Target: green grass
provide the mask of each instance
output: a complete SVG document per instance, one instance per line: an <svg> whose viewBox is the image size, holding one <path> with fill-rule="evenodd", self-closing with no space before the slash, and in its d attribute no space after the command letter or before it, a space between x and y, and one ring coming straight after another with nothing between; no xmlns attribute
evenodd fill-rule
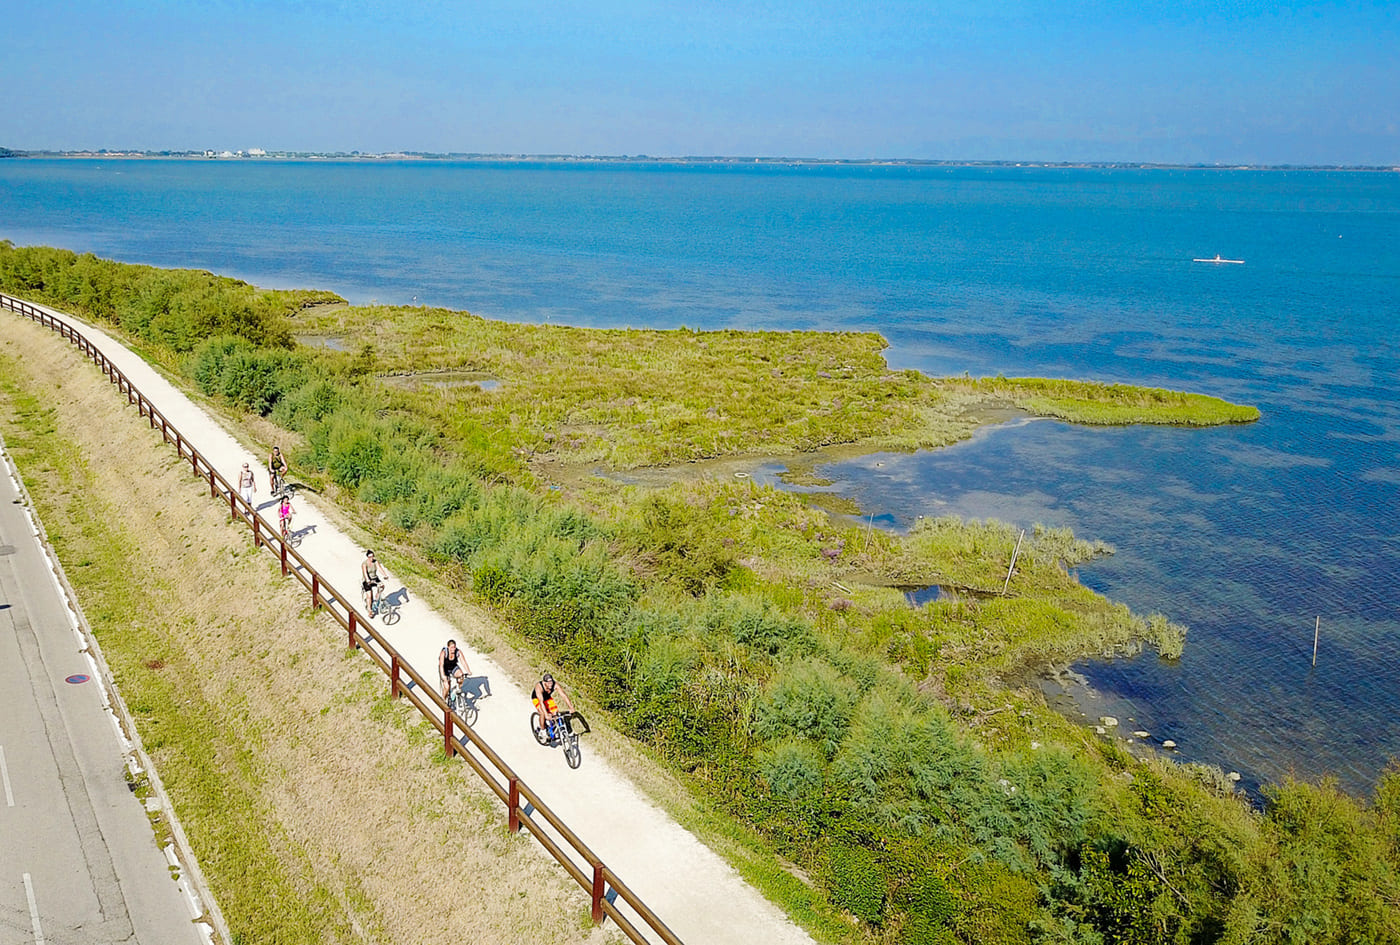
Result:
<svg viewBox="0 0 1400 945"><path fill-rule="evenodd" d="M1089 425L1155 424L1160 425L1205 426L1254 422L1260 417L1259 409L1251 406L1237 405L1212 396L1124 384L1108 384L1058 379L997 377L963 381L949 380L944 385L951 389L960 388L991 398L999 399L1034 414Z"/></svg>
<svg viewBox="0 0 1400 945"><path fill-rule="evenodd" d="M875 333L608 330L499 322L438 308L343 307L319 309L298 318L298 331L341 336L363 353L372 348L372 370L390 374L452 370L499 380L500 388L489 392L470 385L446 389L398 383L393 400L462 441L489 435L505 437L524 459L606 465L618 469L673 464L726 456L784 454L858 442L874 448L920 448L944 445L969 436L977 423L970 411L977 406L1008 404L1042 415L1090 423L1167 423L1206 425L1255 419L1259 413L1209 397L1143 388L1062 381L934 379L912 371L890 371L882 354L888 343Z"/></svg>

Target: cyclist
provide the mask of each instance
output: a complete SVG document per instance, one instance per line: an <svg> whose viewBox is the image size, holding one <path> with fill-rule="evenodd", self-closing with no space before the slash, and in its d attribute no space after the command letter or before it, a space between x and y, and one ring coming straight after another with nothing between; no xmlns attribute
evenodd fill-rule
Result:
<svg viewBox="0 0 1400 945"><path fill-rule="evenodd" d="M268 460L267 466L269 475L270 490L273 495L279 494L281 481L285 480L288 470L286 461L280 450L280 446L274 446Z"/></svg>
<svg viewBox="0 0 1400 945"><path fill-rule="evenodd" d="M377 599L382 592L381 588L382 580L378 571L378 563L372 550L367 550L365 559L362 565L362 587L366 607L371 616L375 615Z"/></svg>
<svg viewBox="0 0 1400 945"><path fill-rule="evenodd" d="M561 700L567 712L573 713L574 708L568 695L562 686L556 682L550 673L545 672L540 681L533 688L532 699L541 721L541 729L547 733L552 742L556 737L555 725L559 712L559 704Z"/></svg>
<svg viewBox="0 0 1400 945"><path fill-rule="evenodd" d="M449 640L439 653L439 673L442 696L446 700L451 684L455 680L459 686L465 675L470 674L470 669L462 652L457 646L454 640Z"/></svg>
<svg viewBox="0 0 1400 945"><path fill-rule="evenodd" d="M291 523L294 513L290 495L284 492L279 503L278 513L280 529L284 538L290 535L291 528Z"/></svg>

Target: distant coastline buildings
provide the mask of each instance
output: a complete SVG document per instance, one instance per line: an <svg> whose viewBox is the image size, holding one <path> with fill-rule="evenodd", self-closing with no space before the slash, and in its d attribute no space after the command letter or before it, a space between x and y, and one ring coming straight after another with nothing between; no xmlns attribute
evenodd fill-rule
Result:
<svg viewBox="0 0 1400 945"><path fill-rule="evenodd" d="M1176 169L1226 171L1261 170L1315 170L1400 172L1400 165L1259 165L1212 163L1177 164L1145 162L966 160L944 159L861 159L705 155L684 156L543 154L395 151L390 152L269 150L262 148L230 149L153 150L123 149L29 150L0 147L0 158L155 159L234 160L246 159L361 161L440 161L505 163L694 164L746 164L796 166L873 166L1127 169Z"/></svg>

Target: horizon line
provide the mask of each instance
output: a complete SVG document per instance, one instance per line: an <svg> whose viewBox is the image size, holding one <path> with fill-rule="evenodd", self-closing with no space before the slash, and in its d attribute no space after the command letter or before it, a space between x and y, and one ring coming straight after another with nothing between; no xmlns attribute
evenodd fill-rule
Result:
<svg viewBox="0 0 1400 945"><path fill-rule="evenodd" d="M873 157L860 158L765 155L685 155L477 152L394 150L389 151L265 149L138 149L134 148L30 149L0 147L0 159L35 157L166 158L208 160L330 159L349 160L485 160L527 162L743 163L766 164L1003 167L1086 167L1170 169L1307 169L1400 171L1400 163L1364 164L1330 163L1264 163L1213 161L1179 162L1143 160L1079 159L1008 159Z"/></svg>

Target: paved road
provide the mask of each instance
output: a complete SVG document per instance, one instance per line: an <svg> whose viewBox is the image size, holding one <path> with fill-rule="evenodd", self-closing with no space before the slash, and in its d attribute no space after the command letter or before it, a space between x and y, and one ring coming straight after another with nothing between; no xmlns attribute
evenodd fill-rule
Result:
<svg viewBox="0 0 1400 945"><path fill-rule="evenodd" d="M463 633L390 574L387 590L400 603L399 620L389 627L376 622L389 641L424 677L436 681L438 652L449 637L458 640L473 672L493 694L480 703L480 717L473 727L582 839L689 945L810 945L812 939L693 835L648 801L623 774L592 753L585 737L583 768L570 772L559 752L537 746L528 727L532 707L527 694L536 679L513 679L488 655L474 651ZM106 333L70 315L48 310L74 325L106 354L225 479L234 483L242 463L265 471L266 453L252 455L210 416L140 358ZM364 550L328 520L312 496L297 494L294 527L301 539L297 548L328 581L356 599ZM265 472L259 471L255 501L269 531L276 527L276 507L268 495Z"/></svg>
<svg viewBox="0 0 1400 945"><path fill-rule="evenodd" d="M142 802L129 790L125 777L128 751L107 701L97 668L75 628L75 620L24 507L7 462L0 466L0 944L76 945L123 942L157 945L201 945L210 927L194 921L198 910L184 883L174 881L167 856L158 846Z"/></svg>

